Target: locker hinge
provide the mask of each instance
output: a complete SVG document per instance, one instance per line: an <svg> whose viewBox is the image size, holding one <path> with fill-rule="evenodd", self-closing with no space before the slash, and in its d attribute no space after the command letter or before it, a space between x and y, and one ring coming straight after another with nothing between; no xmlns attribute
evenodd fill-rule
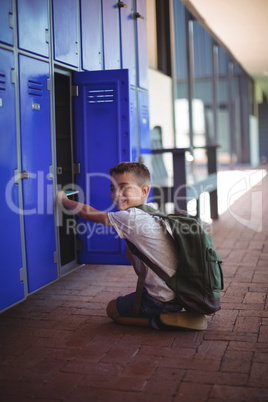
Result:
<svg viewBox="0 0 268 402"><path fill-rule="evenodd" d="M73 174L77 175L80 174L81 169L80 168L80 163L73 163Z"/></svg>
<svg viewBox="0 0 268 402"><path fill-rule="evenodd" d="M9 13L9 26L12 30L14 27L14 14L13 13Z"/></svg>
<svg viewBox="0 0 268 402"><path fill-rule="evenodd" d="M73 97L77 97L78 95L78 86L72 86L71 89L71 94Z"/></svg>
<svg viewBox="0 0 268 402"><path fill-rule="evenodd" d="M49 39L50 39L49 36L49 30L47 29L45 29L45 37L46 43L50 44L48 43L50 42Z"/></svg>
<svg viewBox="0 0 268 402"><path fill-rule="evenodd" d="M20 278L20 282L24 282L25 278L25 269L24 271L23 267L19 269Z"/></svg>
<svg viewBox="0 0 268 402"><path fill-rule="evenodd" d="M54 257L54 264L58 264L58 254L56 250L53 255Z"/></svg>
<svg viewBox="0 0 268 402"><path fill-rule="evenodd" d="M11 71L11 83L14 84L15 84L16 80L16 72L14 68L12 68Z"/></svg>
<svg viewBox="0 0 268 402"><path fill-rule="evenodd" d="M14 170L14 183L17 184L19 183L20 177L20 171L21 170L18 169Z"/></svg>
<svg viewBox="0 0 268 402"><path fill-rule="evenodd" d="M76 239L76 249L78 252L82 252L83 250L83 243L81 239Z"/></svg>
<svg viewBox="0 0 268 402"><path fill-rule="evenodd" d="M51 91L51 79L49 78L47 78L47 91Z"/></svg>
<svg viewBox="0 0 268 402"><path fill-rule="evenodd" d="M119 1L116 5L117 8L126 8L129 6L122 1Z"/></svg>
<svg viewBox="0 0 268 402"><path fill-rule="evenodd" d="M52 179L53 181L54 175L54 170L53 165L49 165L49 179Z"/></svg>
<svg viewBox="0 0 268 402"><path fill-rule="evenodd" d="M139 13L138 12L134 12L132 16L133 16L133 19L138 19L139 18L144 20L144 17Z"/></svg>

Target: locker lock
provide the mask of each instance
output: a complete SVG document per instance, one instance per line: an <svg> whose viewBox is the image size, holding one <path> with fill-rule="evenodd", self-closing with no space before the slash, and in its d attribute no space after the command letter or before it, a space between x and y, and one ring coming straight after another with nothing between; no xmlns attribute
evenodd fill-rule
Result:
<svg viewBox="0 0 268 402"><path fill-rule="evenodd" d="M62 167L57 167L57 175L62 175L63 169L62 171Z"/></svg>

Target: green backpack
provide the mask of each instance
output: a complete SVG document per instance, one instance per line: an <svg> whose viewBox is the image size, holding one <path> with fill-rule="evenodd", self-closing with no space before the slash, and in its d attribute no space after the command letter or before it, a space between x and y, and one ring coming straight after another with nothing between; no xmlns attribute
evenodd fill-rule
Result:
<svg viewBox="0 0 268 402"><path fill-rule="evenodd" d="M160 276L181 301L186 311L205 314L213 314L221 308L220 303L220 291L224 286L222 267L221 268L222 260L216 249L214 251L212 239L209 233L203 229L196 219L181 214L167 215L159 212L147 205L141 205L136 207L154 216L157 216L167 220L171 228L173 236L178 246L179 256L178 266L175 274L170 277L137 249L135 245L127 240L126 242L132 253L136 255L159 276Z"/></svg>

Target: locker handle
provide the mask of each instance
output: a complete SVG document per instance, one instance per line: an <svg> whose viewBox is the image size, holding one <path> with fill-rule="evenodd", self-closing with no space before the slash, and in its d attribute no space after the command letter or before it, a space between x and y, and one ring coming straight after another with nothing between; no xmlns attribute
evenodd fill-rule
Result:
<svg viewBox="0 0 268 402"><path fill-rule="evenodd" d="M13 13L10 12L9 15L9 26L12 30L14 27L14 17Z"/></svg>
<svg viewBox="0 0 268 402"><path fill-rule="evenodd" d="M116 5L117 8L126 8L129 6L122 1L119 1Z"/></svg>
<svg viewBox="0 0 268 402"><path fill-rule="evenodd" d="M144 20L144 18L140 13L136 12L134 13L133 14L133 18L136 19L140 18Z"/></svg>

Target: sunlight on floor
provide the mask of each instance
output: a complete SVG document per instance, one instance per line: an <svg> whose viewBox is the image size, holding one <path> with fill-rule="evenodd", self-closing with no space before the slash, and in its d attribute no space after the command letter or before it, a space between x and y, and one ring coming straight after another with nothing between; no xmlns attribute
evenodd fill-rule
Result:
<svg viewBox="0 0 268 402"><path fill-rule="evenodd" d="M227 211L234 202L253 187L256 186L261 187L263 178L267 175L266 169L250 169L248 170L240 170L218 171L218 210L220 215ZM209 194L205 193L200 196L200 215L202 220L206 222L210 222L210 213ZM188 204L188 211L192 211L195 207L195 201L190 201Z"/></svg>
<svg viewBox="0 0 268 402"><path fill-rule="evenodd" d="M242 171L238 170L230 171L222 171L218 173L218 202L219 214L223 213L239 198L253 187L257 185L261 187L263 178L267 175L267 171L264 169L255 169Z"/></svg>

